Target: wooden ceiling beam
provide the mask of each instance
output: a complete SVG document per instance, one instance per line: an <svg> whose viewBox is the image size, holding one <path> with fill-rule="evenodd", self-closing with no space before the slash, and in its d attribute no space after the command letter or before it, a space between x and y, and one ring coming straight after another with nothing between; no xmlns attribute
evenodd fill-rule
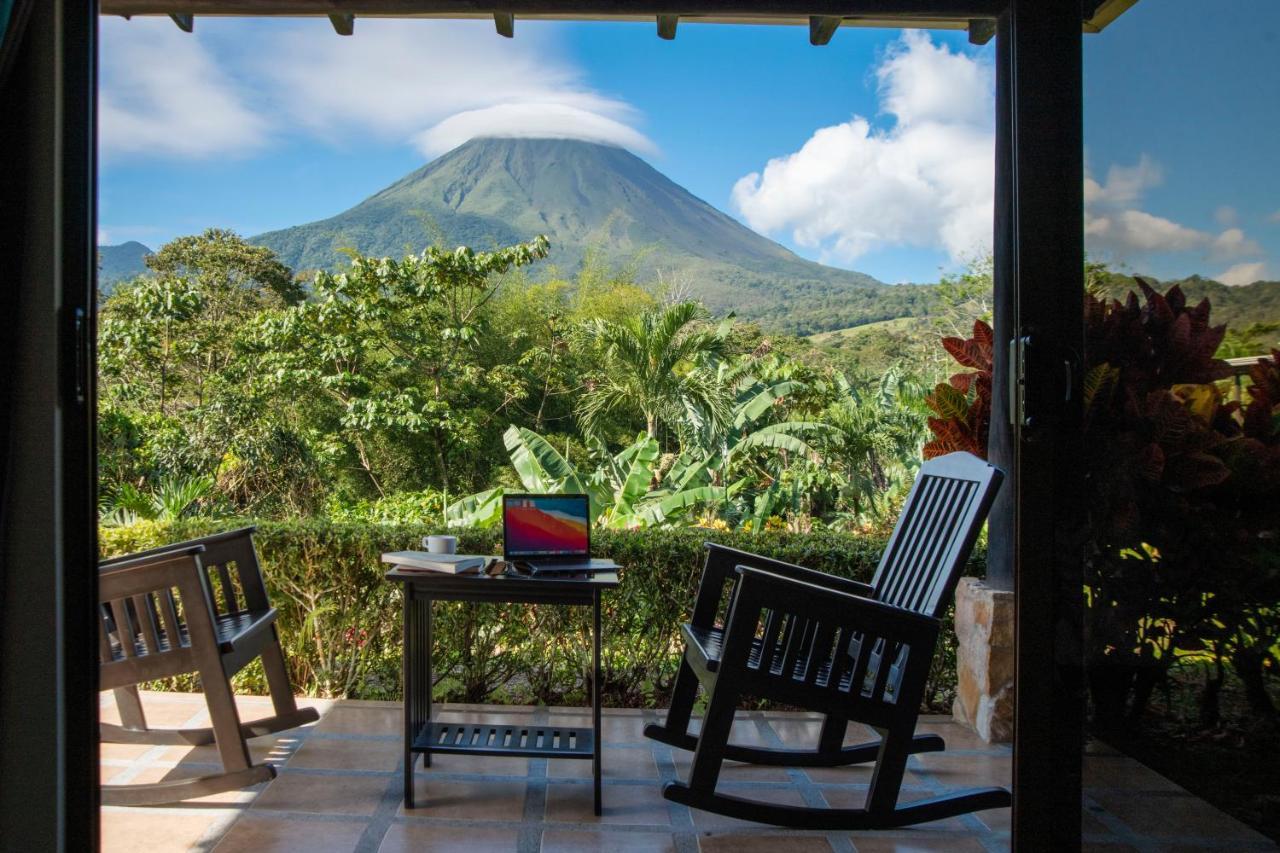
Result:
<svg viewBox="0 0 1280 853"><path fill-rule="evenodd" d="M338 35L345 36L351 36L354 32L354 14L348 13L330 13L328 16L333 28Z"/></svg>
<svg viewBox="0 0 1280 853"><path fill-rule="evenodd" d="M969 21L967 29L968 29L969 42L976 45L985 45L996 35L996 21L992 19L977 19Z"/></svg>
<svg viewBox="0 0 1280 853"><path fill-rule="evenodd" d="M833 16L828 17L818 16L810 16L809 20L810 40L811 45L818 46L826 46L842 22L842 18Z"/></svg>
<svg viewBox="0 0 1280 853"><path fill-rule="evenodd" d="M674 40L676 33L679 17L678 15L670 14L660 14L656 16L657 24L657 33L660 38L667 40Z"/></svg>

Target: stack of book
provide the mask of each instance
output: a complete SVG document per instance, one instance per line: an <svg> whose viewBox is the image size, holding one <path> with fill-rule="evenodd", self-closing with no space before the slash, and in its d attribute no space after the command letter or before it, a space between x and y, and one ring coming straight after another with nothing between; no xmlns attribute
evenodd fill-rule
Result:
<svg viewBox="0 0 1280 853"><path fill-rule="evenodd" d="M451 574L459 574L480 572L486 565L489 558L477 555L444 554L419 551L401 551L382 554L382 561L396 566L405 571L437 572Z"/></svg>

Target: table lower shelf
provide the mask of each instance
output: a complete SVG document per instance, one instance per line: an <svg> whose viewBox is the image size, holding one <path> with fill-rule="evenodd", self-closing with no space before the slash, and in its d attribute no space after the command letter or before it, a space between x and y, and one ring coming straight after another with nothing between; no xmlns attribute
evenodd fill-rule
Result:
<svg viewBox="0 0 1280 853"><path fill-rule="evenodd" d="M593 758L595 734L593 729L572 728L553 725L504 725L428 722L420 728L411 748L415 752L438 754L465 754L554 758Z"/></svg>

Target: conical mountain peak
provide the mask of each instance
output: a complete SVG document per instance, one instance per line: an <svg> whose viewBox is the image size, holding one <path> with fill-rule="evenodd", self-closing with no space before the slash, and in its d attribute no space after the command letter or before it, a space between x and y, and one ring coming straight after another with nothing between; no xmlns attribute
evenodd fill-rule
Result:
<svg viewBox="0 0 1280 853"><path fill-rule="evenodd" d="M353 248L365 254L399 256L434 243L486 249L547 235L552 245L551 262L564 274L572 274L590 249L602 254L608 261L636 269L641 278L672 277L714 311L766 318L786 309L788 294L800 289L866 304L880 283L861 273L835 269L804 260L683 189L635 154L614 145L572 139L483 137L471 140L419 168L350 209L325 220L261 235L253 241L271 247L294 269L335 268L343 264L342 248Z"/></svg>

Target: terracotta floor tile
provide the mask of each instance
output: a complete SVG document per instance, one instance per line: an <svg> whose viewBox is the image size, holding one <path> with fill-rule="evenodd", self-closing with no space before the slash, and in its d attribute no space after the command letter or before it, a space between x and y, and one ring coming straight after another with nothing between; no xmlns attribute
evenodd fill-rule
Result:
<svg viewBox="0 0 1280 853"><path fill-rule="evenodd" d="M433 781L418 775L415 779L415 809L407 810L400 806L400 814L421 817L473 820L522 821L527 783L483 781L469 782L445 781Z"/></svg>
<svg viewBox="0 0 1280 853"><path fill-rule="evenodd" d="M364 821L343 822L329 821L314 821L269 817L254 813L237 821L214 849L214 853L312 853L352 853L367 825Z"/></svg>
<svg viewBox="0 0 1280 853"><path fill-rule="evenodd" d="M1132 791L1165 792L1184 792L1179 786L1134 759L1117 754L1113 756L1101 755L1087 755L1083 762L1083 784L1086 789L1097 788L1122 788Z"/></svg>
<svg viewBox="0 0 1280 853"><path fill-rule="evenodd" d="M415 822L404 823L396 822L389 828L378 849L378 853L454 853L459 850L468 853L512 853L517 849L518 833L517 829L497 829L485 827L448 827Z"/></svg>
<svg viewBox="0 0 1280 853"><path fill-rule="evenodd" d="M252 805L253 810L269 810L327 814L368 816L373 814L389 784L391 777L365 776L313 775L285 770L262 791Z"/></svg>
<svg viewBox="0 0 1280 853"><path fill-rule="evenodd" d="M826 767L806 768L802 770L813 782L821 784L838 784L869 785L874 767L873 763L840 766L836 767ZM903 785L910 786L918 786L924 784L918 776L908 770L904 773Z"/></svg>
<svg viewBox="0 0 1280 853"><path fill-rule="evenodd" d="M956 834L929 833L904 831L895 833L875 836L859 835L852 839L857 853L938 853L976 853L987 850L982 843L975 838Z"/></svg>
<svg viewBox="0 0 1280 853"><path fill-rule="evenodd" d="M763 738L754 720L740 714L734 721L729 738L730 742L747 746L753 746L770 747L774 745ZM701 730L701 720L696 717L692 721L689 729L691 734L696 736Z"/></svg>
<svg viewBox="0 0 1280 853"><path fill-rule="evenodd" d="M286 732L249 742L255 761L286 762L276 781L167 809L103 809L103 849L109 853L209 853L221 839L217 852L286 850L319 853L352 851L378 807L399 783L401 707L397 702L298 700L322 711L321 721L311 732ZM641 735L647 716L634 709L605 710L604 725L605 815L593 816L589 760L548 761L542 851L645 853L675 849L670 817L684 811L662 799L653 744ZM415 777L420 807L393 820L380 845L383 853L405 850L515 851L523 822L530 762L525 758L436 755L433 769L418 768ZM1086 792L1100 812L1082 811L1083 850L1130 850L1108 827L1118 821L1146 839L1143 849L1196 849L1199 841L1267 843L1257 834L1134 761L1095 743L1085 757ZM689 810L702 852L827 851L829 837L862 851L994 850L1007 842L1010 814L1006 808L892 832L793 834L752 823L736 821L696 810ZM1008 747L990 746L943 716L922 719L919 730L941 734L950 751L914 756L904 782L903 801L930 796L930 789L1008 784L1012 758ZM140 783L214 771L218 764L216 748L103 744L100 771L104 778L126 777ZM759 713L740 712L730 739L751 746L814 746L823 718L811 713L767 713L769 731L758 731ZM721 776L726 792L763 801L804 805L787 768L725 763ZM804 770L833 807L859 807L870 779L870 765ZM206 725L207 714L201 694L143 693L143 701L152 725L167 727ZM437 707L439 718L492 723L532 724L533 708L451 704ZM554 724L586 726L591 720L581 707L548 709ZM267 697L241 697L237 702L245 719L271 712ZM687 779L692 755L683 750L670 750L677 776ZM850 725L845 744L875 740L874 731ZM112 695L102 694L102 719L117 719ZM280 812L306 813L324 817L310 820Z"/></svg>
<svg viewBox="0 0 1280 853"><path fill-rule="evenodd" d="M784 783L789 782L791 778L787 768L765 765L757 765L727 761L722 764L720 778L727 782L738 781L774 781ZM689 778L692 762L692 753L677 750L674 761L677 778L684 781Z"/></svg>
<svg viewBox="0 0 1280 853"><path fill-rule="evenodd" d="M957 755L942 752L913 755L908 767L921 778L927 776L937 783L950 788L960 788L1010 785L1012 772L1011 759L1007 756L979 755Z"/></svg>
<svg viewBox="0 0 1280 853"><path fill-rule="evenodd" d="M207 708L201 694L168 694L143 691L140 695L146 724L152 728L176 728L208 725ZM105 723L118 724L120 720L115 702L112 698L105 704L100 706L100 720Z"/></svg>
<svg viewBox="0 0 1280 853"><path fill-rule="evenodd" d="M1134 793L1129 791L1100 791L1090 792L1093 800L1136 832L1160 840L1183 841L1189 838L1210 838L1222 841L1249 841L1266 842L1265 837L1207 803L1189 795L1167 795Z"/></svg>
<svg viewBox="0 0 1280 853"><path fill-rule="evenodd" d="M674 837L668 833L630 832L603 832L555 830L544 830L541 846L541 853L675 853Z"/></svg>
<svg viewBox="0 0 1280 853"><path fill-rule="evenodd" d="M799 749L816 749L818 738L823 724L821 719L787 718L770 718L770 725L773 730L787 747Z"/></svg>
<svg viewBox="0 0 1280 853"><path fill-rule="evenodd" d="M292 754L300 742L295 738L286 738L278 740L267 738L258 738L248 741L251 758L254 763L266 763L283 764ZM221 757L215 744L196 747L188 746L176 746L166 747L156 760L178 764L197 764L215 766L221 766Z"/></svg>
<svg viewBox="0 0 1280 853"><path fill-rule="evenodd" d="M759 786L747 791L733 791L734 795L771 804L801 806L805 805L803 797L799 791L792 787ZM690 809L695 828L699 830L710 830L750 828L761 828L760 824L728 817L694 808Z"/></svg>
<svg viewBox="0 0 1280 853"><path fill-rule="evenodd" d="M158 764L143 767L126 780L120 781L130 784L145 784L182 779L220 773L221 769L214 767ZM224 804L228 806L242 805L252 801L257 792L265 789L266 782L251 787L232 790L182 801L185 804ZM117 784L113 778L112 783Z"/></svg>
<svg viewBox="0 0 1280 853"><path fill-rule="evenodd" d="M391 741L333 740L316 737L308 740L288 759L288 767L293 768L348 770L364 770L390 772L395 770L402 756L401 744Z"/></svg>
<svg viewBox="0 0 1280 853"><path fill-rule="evenodd" d="M601 762L603 778L658 780L657 766L649 749L641 748L613 749L607 747L603 750ZM553 760L548 762L548 778L592 778L592 760Z"/></svg>
<svg viewBox="0 0 1280 853"><path fill-rule="evenodd" d="M1011 747L1006 744L989 744L973 731L954 722L920 722L916 728L916 734L938 734L946 742L947 750L973 750L987 752L993 755L1011 756Z"/></svg>
<svg viewBox="0 0 1280 853"><path fill-rule="evenodd" d="M211 813L207 815L174 814L163 809L134 809L122 810L108 809L101 813L101 853L166 853L194 848L217 824L229 822L229 816Z"/></svg>
<svg viewBox="0 0 1280 853"><path fill-rule="evenodd" d="M789 836L781 834L765 834L753 835L737 833L711 833L699 836L698 841L700 853L776 853L831 853L832 847L825 837L818 836Z"/></svg>
<svg viewBox="0 0 1280 853"><path fill-rule="evenodd" d="M315 731L337 734L378 735L402 736L404 729L403 713L398 706L376 707L360 706L352 707L338 705L327 712L314 727Z"/></svg>
<svg viewBox="0 0 1280 853"><path fill-rule="evenodd" d="M104 742L99 744L99 755L102 760L121 761L132 762L156 747L149 744L138 744L108 743Z"/></svg>
<svg viewBox="0 0 1280 853"><path fill-rule="evenodd" d="M603 790L603 815L598 817L594 815L592 786L587 784L570 784L549 782L547 786L546 820L550 822L584 824L614 824L670 826L669 805L662 796L658 785L629 786L606 785Z"/></svg>
<svg viewBox="0 0 1280 853"><path fill-rule="evenodd" d="M867 792L859 790L855 791L828 788L821 789L823 796L832 808L863 808ZM917 825L923 830L933 831L962 832L968 830L965 824L959 816ZM905 791L900 791L899 802L904 803L934 796L934 794L924 791Z"/></svg>

